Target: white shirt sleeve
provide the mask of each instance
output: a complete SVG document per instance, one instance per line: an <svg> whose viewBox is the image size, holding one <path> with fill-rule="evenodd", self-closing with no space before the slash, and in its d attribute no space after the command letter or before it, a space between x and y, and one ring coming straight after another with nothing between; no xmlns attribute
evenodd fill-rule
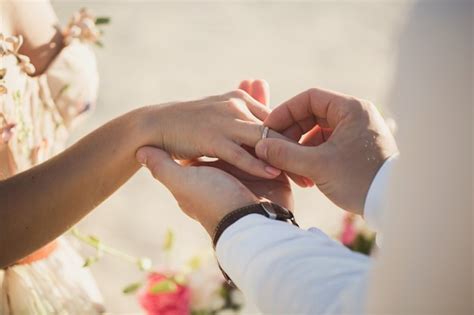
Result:
<svg viewBox="0 0 474 315"><path fill-rule="evenodd" d="M365 201L364 210L364 218L368 225L375 231L379 232L383 230L384 204L387 197L389 179L394 165L399 158L399 154L395 154L386 160L377 173L371 184Z"/></svg>
<svg viewBox="0 0 474 315"><path fill-rule="evenodd" d="M369 257L352 252L317 229L306 231L286 223L269 219L257 214L253 214L244 217L225 230L217 245L216 252L218 260L222 267L251 303L255 304L263 314L360 314L365 300L366 288L366 278L369 268Z"/></svg>
<svg viewBox="0 0 474 315"><path fill-rule="evenodd" d="M242 218L226 229L218 241L216 248L216 256L221 266L249 300L264 314L362 314L365 305L368 282L368 275L371 263L369 257L353 252L315 228L306 231L284 222L272 220L256 213ZM366 202L367 218L378 218L377 211L381 209L382 199L377 195L385 190L379 187L385 187L392 158L385 162L371 185Z"/></svg>

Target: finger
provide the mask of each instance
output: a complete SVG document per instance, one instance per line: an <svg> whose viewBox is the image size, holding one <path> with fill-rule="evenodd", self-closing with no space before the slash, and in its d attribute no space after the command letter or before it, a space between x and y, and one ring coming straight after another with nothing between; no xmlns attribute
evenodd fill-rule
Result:
<svg viewBox="0 0 474 315"><path fill-rule="evenodd" d="M314 116L310 116L306 118L297 122L289 127L283 131L281 133L287 137L292 139L296 141L299 141L303 135L316 126L316 120Z"/></svg>
<svg viewBox="0 0 474 315"><path fill-rule="evenodd" d="M333 129L331 128L326 128L322 127L321 129L323 134L324 141L327 141L332 134L333 133Z"/></svg>
<svg viewBox="0 0 474 315"><path fill-rule="evenodd" d="M231 99L238 99L244 101L247 107L252 114L260 120L263 121L267 118L271 110L267 107L256 100L252 97L245 91L239 89L228 93L224 95L224 98Z"/></svg>
<svg viewBox="0 0 474 315"><path fill-rule="evenodd" d="M264 139L257 143L256 149L256 153L258 157L266 161L273 166L280 169L302 176L307 176L311 177L317 164L320 162L320 153L317 147L308 147L278 139Z"/></svg>
<svg viewBox="0 0 474 315"><path fill-rule="evenodd" d="M180 164L182 166L188 166L192 165L200 159L198 158L194 159L186 159L176 160L176 163Z"/></svg>
<svg viewBox="0 0 474 315"><path fill-rule="evenodd" d="M253 98L262 104L267 105L269 104L270 95L270 91L269 84L264 80L256 80L252 82L251 86L251 90L249 93Z"/></svg>
<svg viewBox="0 0 474 315"><path fill-rule="evenodd" d="M266 178L274 178L280 175L281 171L275 168L260 160L253 156L239 145L232 142L227 142L221 145L222 149L220 154L217 157L227 162L252 175L261 177Z"/></svg>
<svg viewBox="0 0 474 315"><path fill-rule="evenodd" d="M169 153L154 147L146 146L147 147L142 147L137 151L136 156L137 161L149 169L153 177L159 181L172 191L177 187L183 183L183 179L185 179L185 173L186 169L182 167L172 159Z"/></svg>
<svg viewBox="0 0 474 315"><path fill-rule="evenodd" d="M250 147L254 148L258 142L262 139L264 128L265 126L262 125L262 123L249 121L236 121L233 130L232 136L238 144L244 144ZM267 136L269 138L273 138L280 139L288 141L294 141L290 139L279 133L270 129Z"/></svg>
<svg viewBox="0 0 474 315"><path fill-rule="evenodd" d="M349 110L358 110L354 105L353 109L348 108L350 103L351 97L331 91L321 89L313 88L302 93L285 102L276 108L272 112L265 121L265 124L278 131L286 129L294 124L311 116L315 116L317 124L319 119L324 119L330 127L334 128L344 114Z"/></svg>
<svg viewBox="0 0 474 315"><path fill-rule="evenodd" d="M314 182L310 179L304 176L300 176L292 173L291 172L287 172L287 174L298 186L303 187L310 187L314 186ZM287 141L294 142L293 140L289 139L282 135L272 130L270 130L269 129L268 138L275 139L279 139ZM256 144L261 139L260 137L254 145L252 139L252 143L247 145L244 145L244 149L251 154L256 151L255 150L254 148ZM219 161L217 162L221 162L223 161ZM261 132L260 129L259 132Z"/></svg>
<svg viewBox="0 0 474 315"><path fill-rule="evenodd" d="M247 79L248 80L243 80L239 85L239 89L243 90L244 91L250 95L252 95L252 89L251 91L252 85L253 80Z"/></svg>
<svg viewBox="0 0 474 315"><path fill-rule="evenodd" d="M325 142L325 139L323 131L321 127L317 125L315 127L305 134L303 136L300 142L302 145L309 146L317 146Z"/></svg>
<svg viewBox="0 0 474 315"><path fill-rule="evenodd" d="M314 186L314 183L310 178L303 176L298 175L290 172L286 172L288 176L292 179L294 183L301 187L310 187ZM299 143L296 141L299 140L300 136L297 137L296 140L288 138L284 135L282 135L270 129L268 136L268 139L279 139L295 143Z"/></svg>
<svg viewBox="0 0 474 315"><path fill-rule="evenodd" d="M290 172L286 172L286 173L288 176L294 183L303 188L312 187L314 186L314 182L309 178L304 176L298 175L295 174Z"/></svg>

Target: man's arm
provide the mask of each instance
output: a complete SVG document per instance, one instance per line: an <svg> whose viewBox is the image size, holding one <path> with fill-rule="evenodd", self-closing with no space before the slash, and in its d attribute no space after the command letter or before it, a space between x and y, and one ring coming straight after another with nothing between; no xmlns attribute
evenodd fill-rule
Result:
<svg viewBox="0 0 474 315"><path fill-rule="evenodd" d="M257 305L260 311L270 314L361 314L365 306L370 260L367 256L352 252L317 229L306 231L286 223L269 219L259 214L251 214L240 219L226 229L217 242L216 255L222 267L250 301ZM215 167L195 166L183 167L173 161L165 152L151 148L145 148L140 151L146 155L146 165L157 179L167 186L177 199L183 210L202 224L212 237L217 225L225 215L241 207L258 202L258 198L245 188L232 176Z"/></svg>
<svg viewBox="0 0 474 315"><path fill-rule="evenodd" d="M305 231L286 223L272 220L258 214L251 214L242 218L227 228L217 242L217 257L221 265L231 278L250 300L257 304L260 311L272 314L323 314L360 313L364 306L368 272L370 265L368 257L352 252L317 229ZM201 223L212 238L215 233L216 228L225 216L237 209L259 202L262 197L253 193L235 177L209 163L205 166L184 166L174 161L169 154L157 148L145 147L138 151L139 159L152 172L153 176L167 187L177 200L179 205L185 213Z"/></svg>
<svg viewBox="0 0 474 315"><path fill-rule="evenodd" d="M243 217L226 229L217 243L217 256L223 268L249 299L256 303L262 312L276 314L322 314L361 313L364 308L370 258L352 252L317 230L310 232L254 214ZM256 146L257 155L275 165L298 175L309 176L318 184L320 170L336 194L329 195L335 203L351 205L353 212L362 213L367 192L377 172L387 159L397 151L394 141L379 114L370 104L323 90L310 90L271 113L275 125L282 124L279 130L291 137L293 125L304 131L298 123L284 122L285 118L302 119L309 113L308 108L315 111L311 121L319 120L325 125L329 120L334 130L325 143L320 127L316 126L311 138L305 138L304 144L314 144L310 147L273 139L262 139ZM263 198L274 202L278 199L291 206L290 189L284 189L284 180L279 185L274 181L260 182L254 177L250 182L247 176L226 173L211 163L187 167L177 164L163 151L152 148L142 148L138 152L155 178L163 183L173 194L184 212L201 223L212 237L221 219L234 210L258 202ZM362 142L357 135L366 135Z"/></svg>
<svg viewBox="0 0 474 315"><path fill-rule="evenodd" d="M316 227L306 231L280 221L270 220L259 215L249 215L236 222L223 233L216 247L216 255L221 266L252 303L265 313L272 314L280 313L303 314L359 314L363 312L367 289L370 259L366 256L355 253L330 238ZM395 155L385 161L372 182L366 199L364 212L366 221L378 232L382 232L384 211L383 205L392 169L399 155Z"/></svg>
<svg viewBox="0 0 474 315"><path fill-rule="evenodd" d="M397 153L386 160L382 166L378 171L371 184L365 200L364 211L364 218L371 229L375 230L377 232L381 232L383 228L385 210L389 181L393 169L400 155Z"/></svg>
<svg viewBox="0 0 474 315"><path fill-rule="evenodd" d="M250 301L255 304L264 314L338 314L350 312L352 314L360 313L365 303L367 276L371 260L366 256L352 252L317 229L306 231L286 223L269 219L255 213L241 219L225 230L216 247L217 258L222 267Z"/></svg>

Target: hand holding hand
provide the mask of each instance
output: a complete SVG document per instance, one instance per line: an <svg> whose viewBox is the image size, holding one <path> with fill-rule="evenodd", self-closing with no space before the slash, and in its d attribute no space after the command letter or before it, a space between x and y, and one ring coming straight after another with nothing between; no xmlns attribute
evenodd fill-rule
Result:
<svg viewBox="0 0 474 315"><path fill-rule="evenodd" d="M260 141L256 147L257 156L280 169L300 175L310 177L322 192L337 205L344 209L357 213L362 214L367 193L371 183L378 170L387 158L398 152L395 141L388 127L375 107L371 103L348 96L329 91L318 89L311 89L294 97L273 110L264 122L267 126L300 143L296 144L278 139L265 139Z"/></svg>
<svg viewBox="0 0 474 315"><path fill-rule="evenodd" d="M159 149L152 147L143 147L137 153L137 159L149 169L154 177L166 186L171 192L184 212L189 216L200 222L212 237L216 226L226 214L236 209L265 200L269 200L292 210L293 202L291 192L291 188L286 175L282 174L273 180L265 179L251 175L221 160L214 162L193 162L182 165L175 162L169 154ZM240 87L246 90L256 99L265 104L268 100L268 85L262 81L243 81Z"/></svg>

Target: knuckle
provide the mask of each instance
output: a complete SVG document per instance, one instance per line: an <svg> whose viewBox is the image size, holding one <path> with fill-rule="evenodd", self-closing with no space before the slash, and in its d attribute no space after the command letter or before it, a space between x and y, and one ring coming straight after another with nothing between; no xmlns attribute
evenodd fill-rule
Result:
<svg viewBox="0 0 474 315"><path fill-rule="evenodd" d="M314 88L310 88L305 92L309 95L312 95L317 94L318 90L319 91L318 89L313 87Z"/></svg>
<svg viewBox="0 0 474 315"><path fill-rule="evenodd" d="M364 103L360 100L356 98L350 97L352 98L348 99L347 104L352 110L357 111L363 111L364 109Z"/></svg>
<svg viewBox="0 0 474 315"><path fill-rule="evenodd" d="M230 158L230 160L229 162L236 164L241 164L245 162L246 158L245 153L243 150L235 148L231 150L229 158Z"/></svg>
<svg viewBox="0 0 474 315"><path fill-rule="evenodd" d="M274 146L270 146L268 149L268 157L270 161L270 162L277 161L287 161L290 157L289 151L287 147L280 145L276 145Z"/></svg>
<svg viewBox="0 0 474 315"><path fill-rule="evenodd" d="M232 91L229 94L230 97L233 98L243 99L247 97L248 94L244 91L240 89L236 89Z"/></svg>
<svg viewBox="0 0 474 315"><path fill-rule="evenodd" d="M372 102L367 100L364 100L362 101L367 112L373 115L374 114L379 114L379 110L377 108Z"/></svg>
<svg viewBox="0 0 474 315"><path fill-rule="evenodd" d="M242 106L241 102L237 99L230 99L224 102L227 111L228 111L233 114L239 113L242 112L241 106Z"/></svg>
<svg viewBox="0 0 474 315"><path fill-rule="evenodd" d="M368 120L371 114L373 105L369 102L362 100L354 98L350 98L347 102L347 106L349 110L349 115L361 122Z"/></svg>
<svg viewBox="0 0 474 315"><path fill-rule="evenodd" d="M238 109L240 105L240 101L239 103L238 99L233 98L226 101L227 106L234 109Z"/></svg>

